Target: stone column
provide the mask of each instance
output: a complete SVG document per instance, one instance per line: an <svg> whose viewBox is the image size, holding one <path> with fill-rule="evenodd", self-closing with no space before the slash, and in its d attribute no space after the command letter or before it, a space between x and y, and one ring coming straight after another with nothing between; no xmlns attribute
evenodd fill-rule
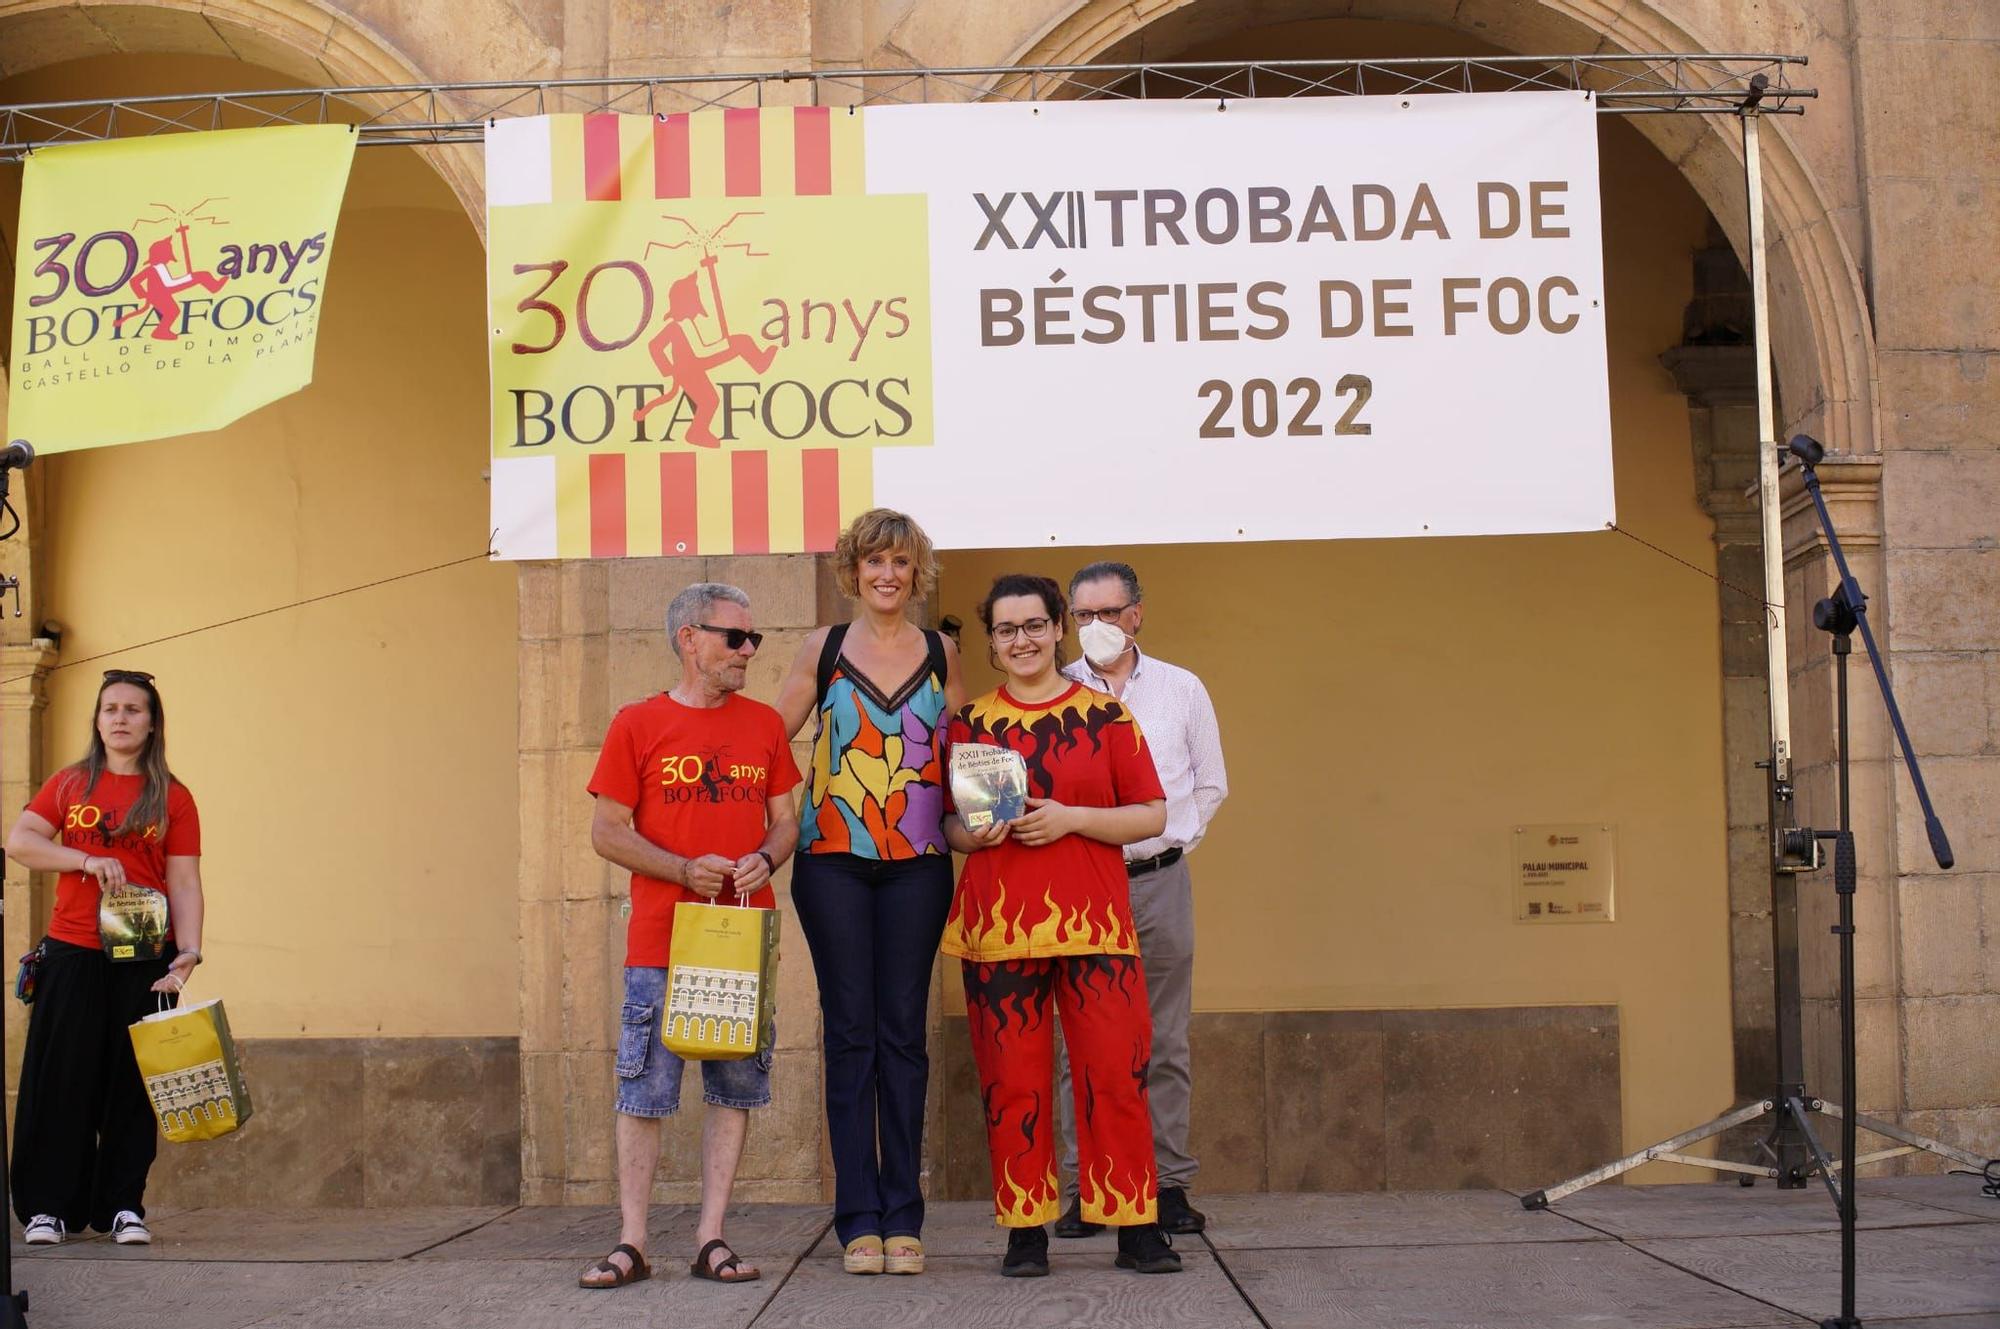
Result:
<svg viewBox="0 0 2000 1329"><path fill-rule="evenodd" d="M48 461L10 476L10 499L23 525L0 545L0 576L18 579L17 590L0 597L0 807L7 809L7 826L46 777L42 717L47 704L46 677L57 661L56 643L43 636L41 512L45 504ZM5 876L4 925L0 925L0 945L5 947L1 972L11 985L12 962L40 936L53 907L53 878L46 874L32 874L9 863ZM28 1011L16 1001L5 1000L5 1107L10 1128ZM7 371L0 366L0 402L8 389Z"/></svg>
<svg viewBox="0 0 2000 1329"><path fill-rule="evenodd" d="M2000 167L1990 150L1992 76L2000 64L2000 31L1993 6L1850 5L1860 266L1868 283L1879 406L1884 552L1866 586L1910 734L1956 852L1957 867L1942 873L1932 859L1909 781L1891 765L1879 800L1894 814L1894 852L1873 861L1894 879L1893 914L1863 918L1894 946L1892 982L1861 1027L1900 1051L1901 1109L1910 1128L1986 1156L2000 1153L2000 1063L1993 1030L2000 1017L2000 674L2000 269L1969 256L1990 254L2000 236ZM1879 724L1879 706L1864 675L1855 703ZM1939 1161L1925 1156L1911 1166L1935 1171Z"/></svg>
<svg viewBox="0 0 2000 1329"><path fill-rule="evenodd" d="M750 672L748 695L769 701L818 615L816 561L811 555L523 563L519 575L521 857L519 895L522 966L521 1014L523 1198L524 1203L607 1203L616 1199L612 1082L628 904L628 874L601 861L590 847L591 800L585 790L609 719L619 706L671 687L679 675L663 634L664 609L675 593L696 580L726 581L747 591L765 641ZM826 1193L817 995L808 951L790 910L788 867L778 877L779 904L785 915L779 990L779 1035L772 1106L755 1113L735 1192L744 1201L818 1202ZM669 1120L654 1197L662 1203L698 1200L701 1097L698 1072L691 1069L683 1090L684 1111Z"/></svg>
<svg viewBox="0 0 2000 1329"><path fill-rule="evenodd" d="M29 642L0 644L0 807L7 808L10 822L14 811L24 807L44 779L42 718L47 704L46 678L56 659L55 645L44 638ZM10 862L6 868L4 922L0 940L7 962L26 952L40 935L53 906L53 878L47 874L33 874ZM6 1068L6 1108L10 1127L29 1010L16 1001L5 1001ZM12 965L0 967L11 986Z"/></svg>

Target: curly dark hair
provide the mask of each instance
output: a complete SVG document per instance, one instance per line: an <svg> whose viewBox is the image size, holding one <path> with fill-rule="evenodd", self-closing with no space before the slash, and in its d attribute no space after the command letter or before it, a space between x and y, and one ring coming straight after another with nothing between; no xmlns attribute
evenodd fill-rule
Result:
<svg viewBox="0 0 2000 1329"><path fill-rule="evenodd" d="M999 599L1018 596L1032 596L1040 598L1053 625L1060 632L1066 622L1067 601L1058 582L1050 578L1033 574L1011 573L996 578L977 610L980 621L990 636L993 624L993 607ZM1058 668L1066 663L1065 638L1058 638L1055 644L1055 657Z"/></svg>

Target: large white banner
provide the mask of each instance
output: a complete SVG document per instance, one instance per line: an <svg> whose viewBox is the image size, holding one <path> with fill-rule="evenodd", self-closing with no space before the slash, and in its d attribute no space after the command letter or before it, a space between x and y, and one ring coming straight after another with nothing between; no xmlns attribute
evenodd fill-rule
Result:
<svg viewBox="0 0 2000 1329"><path fill-rule="evenodd" d="M945 548L1555 532L1601 529L1614 518L1594 108L1587 94L1551 92L1374 98L922 106L709 113L658 120L585 117L575 131L502 126L489 140L493 262L495 518L506 557L825 549L841 519L872 503L911 511Z"/></svg>

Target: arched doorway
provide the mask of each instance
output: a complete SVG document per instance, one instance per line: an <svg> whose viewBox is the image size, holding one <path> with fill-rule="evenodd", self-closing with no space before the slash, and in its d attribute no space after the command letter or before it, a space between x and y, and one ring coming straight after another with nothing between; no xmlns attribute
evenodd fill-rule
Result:
<svg viewBox="0 0 2000 1329"><path fill-rule="evenodd" d="M32 659L35 694L11 706L6 744L9 800L18 808L37 779L77 756L103 665L155 672L173 717L173 762L203 809L208 963L197 986L226 996L260 1119L225 1153L163 1150L152 1195L174 1206L238 1201L253 1190L283 1204L513 1203L519 1188L515 573L480 560L486 527L483 251L461 171L397 147L357 153L336 236L313 385L213 434L43 458L31 475L30 544L6 550L25 576L31 614L7 623L9 657ZM0 18L0 103L212 92L422 76L360 28L277 7L245 12L109 6L28 10ZM11 246L22 171L2 168L0 209ZM9 940L29 946L50 902L8 918Z"/></svg>
<svg viewBox="0 0 2000 1329"><path fill-rule="evenodd" d="M1762 615L1757 605L1651 551L1610 535L1522 541L1091 550L960 554L947 571L943 606L963 618L993 572L1025 567L1059 577L1098 556L1134 560L1150 588L1152 646L1207 678L1230 739L1233 795L1200 857L1196 1121L1219 1190L1517 1184L1587 1166L1705 1119L1737 1094L1770 1086L1769 873L1764 869ZM1755 472L1748 351L1707 320L1742 292L1722 235L1741 226L1740 166L1733 210L1715 164L1724 129L1606 119L1601 130L1614 430L1621 525L1702 571L1756 586L1756 529L1741 483ZM1141 21L1114 6L1078 6L1019 47L1021 63L1390 58L1602 49L1604 38L1551 11L1534 27L1463 5L1449 27L1402 21L1407 5L1362 6L1372 17L1314 18L1317 6L1190 4ZM1616 825L1621 923L1546 935L1511 925L1502 902L1508 825L1571 819ZM1845 350L1796 316L1785 335L1802 417L1827 428L1830 397L1802 386ZM1297 858L1304 886L1270 892L1252 873L1274 846ZM947 1160L964 1105L962 1072L944 1122ZM1781 298L1801 299L1794 261L1779 255ZM906 50L948 64L948 48ZM1667 357L1689 340L1705 353Z"/></svg>

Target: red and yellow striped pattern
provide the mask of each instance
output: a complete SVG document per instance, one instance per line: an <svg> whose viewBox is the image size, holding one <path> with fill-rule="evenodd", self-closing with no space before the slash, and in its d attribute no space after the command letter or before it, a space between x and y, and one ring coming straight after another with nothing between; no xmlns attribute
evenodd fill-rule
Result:
<svg viewBox="0 0 2000 1329"><path fill-rule="evenodd" d="M606 452L556 458L557 554L561 558L830 551L843 524L872 503L872 458L867 448L711 449L668 445L665 451ZM864 193L860 117L821 106L716 110L653 117L600 114L549 117L552 199L610 203L687 198L770 198Z"/></svg>

